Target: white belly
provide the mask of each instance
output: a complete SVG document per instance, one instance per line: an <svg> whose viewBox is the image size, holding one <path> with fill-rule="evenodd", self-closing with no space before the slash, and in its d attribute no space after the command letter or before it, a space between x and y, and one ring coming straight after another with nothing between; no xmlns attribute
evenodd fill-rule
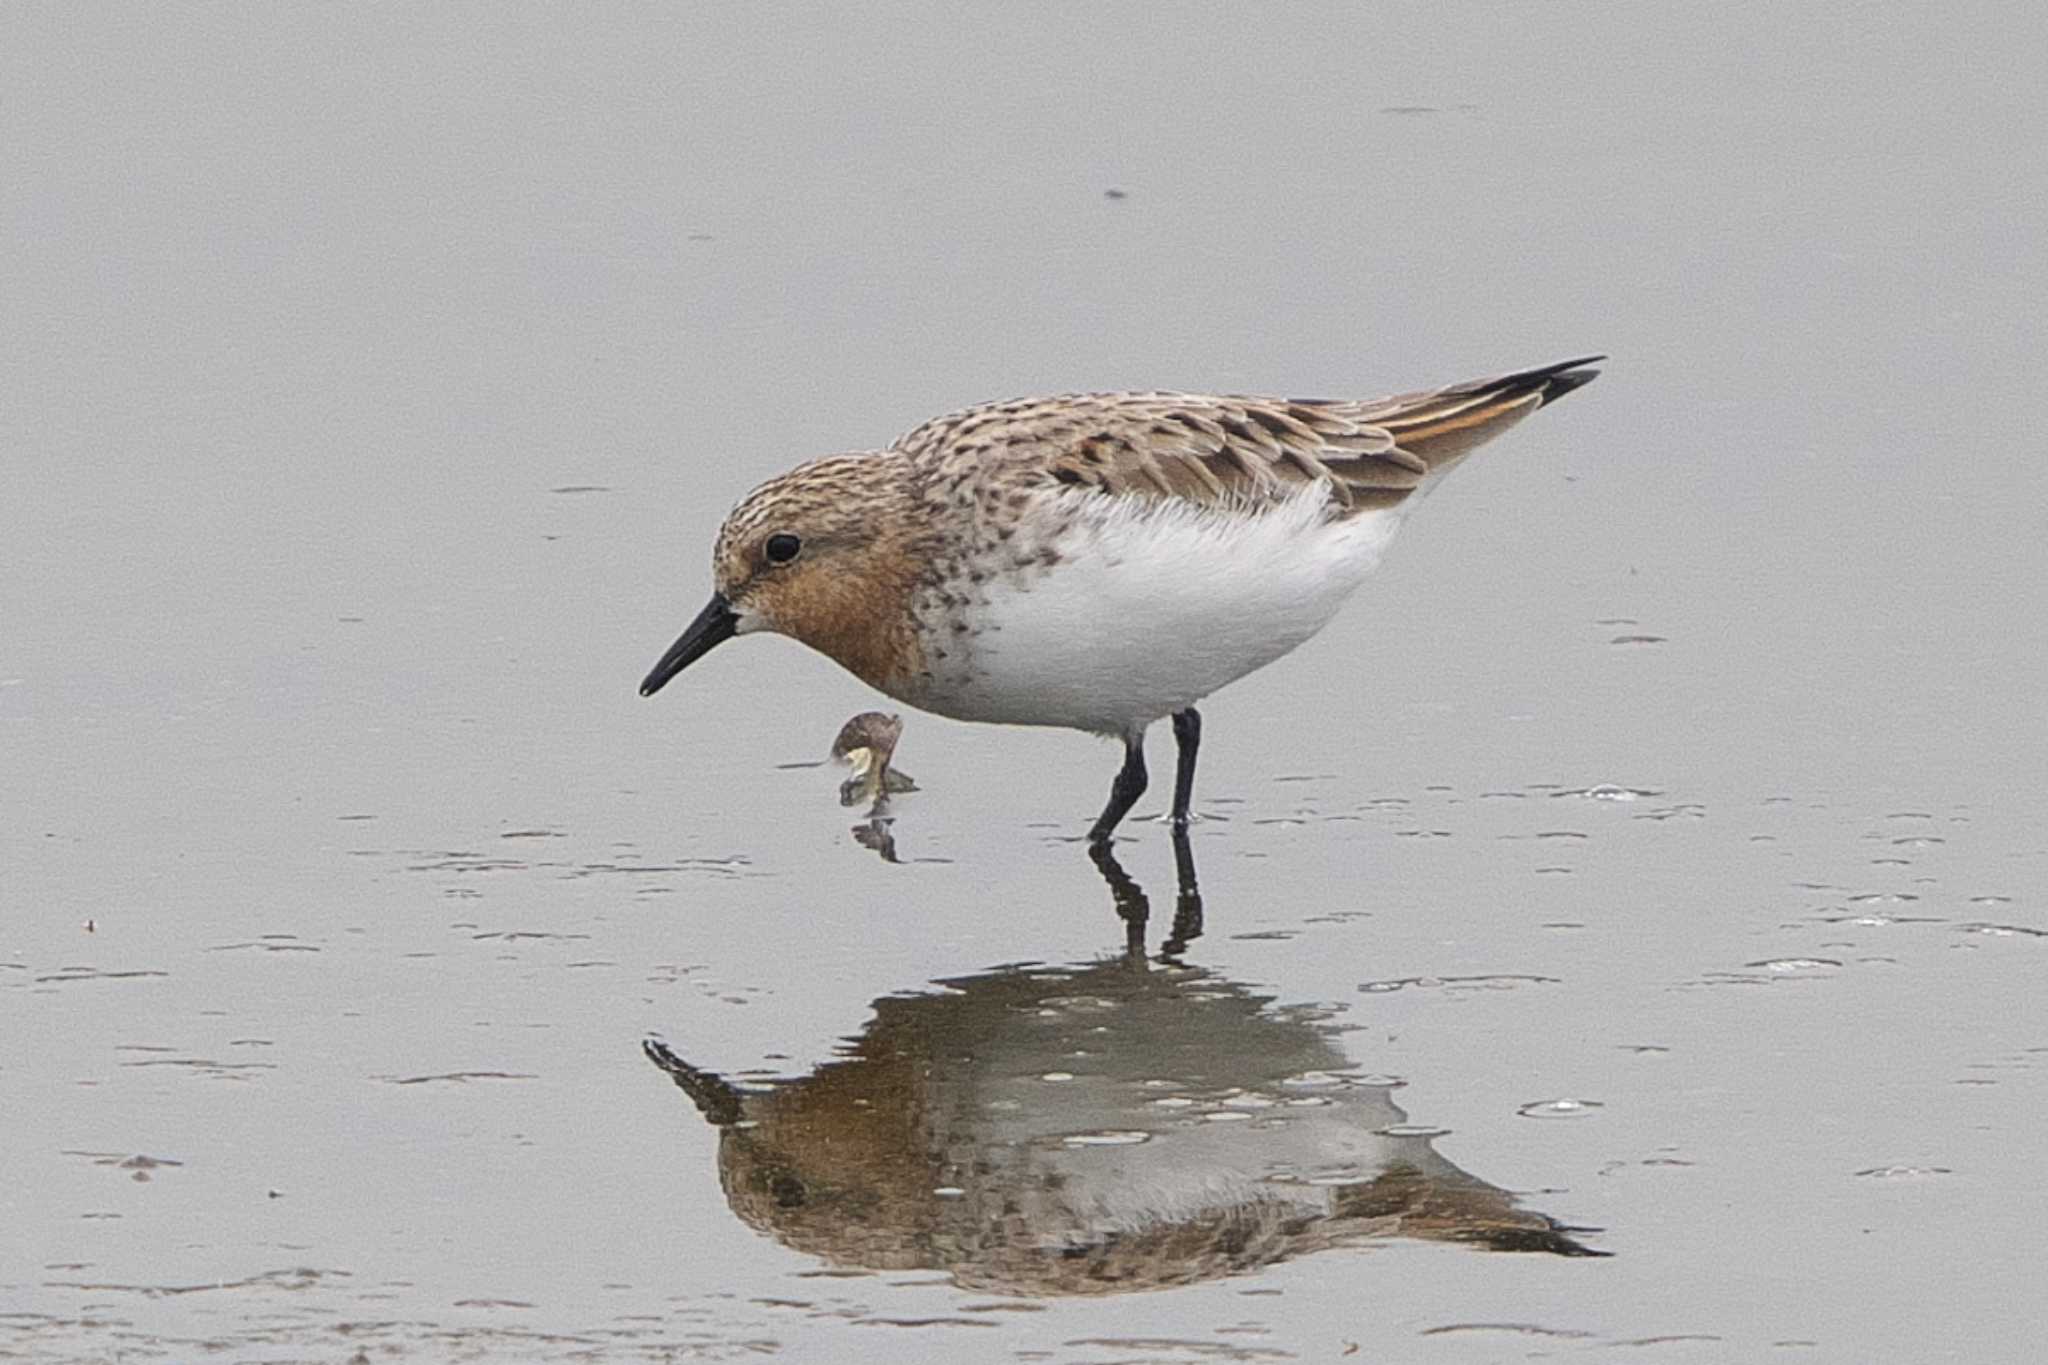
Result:
<svg viewBox="0 0 2048 1365"><path fill-rule="evenodd" d="M1325 491L1318 485L1268 512L1216 511L1180 504L1103 498L1099 514L1083 518L1053 543L1060 561L1039 575L993 582L975 612L975 630L928 696L915 699L927 708L963 719L1071 727L1109 734L1130 734L1278 658L1317 633L1375 565L1402 518L1399 510L1373 511L1335 522L1325 519Z"/></svg>

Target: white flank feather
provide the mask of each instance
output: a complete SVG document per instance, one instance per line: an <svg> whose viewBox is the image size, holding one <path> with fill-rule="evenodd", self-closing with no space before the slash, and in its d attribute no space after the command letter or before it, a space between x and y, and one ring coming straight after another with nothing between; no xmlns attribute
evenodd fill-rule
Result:
<svg viewBox="0 0 2048 1365"><path fill-rule="evenodd" d="M1183 502L1094 495L1092 505L1053 546L1061 560L1041 575L991 585L965 668L924 705L961 719L1080 728L1114 736L1132 734L1287 653L1319 631L1378 562L1406 507L1331 519L1328 486L1316 482L1279 505L1263 509L1206 507Z"/></svg>

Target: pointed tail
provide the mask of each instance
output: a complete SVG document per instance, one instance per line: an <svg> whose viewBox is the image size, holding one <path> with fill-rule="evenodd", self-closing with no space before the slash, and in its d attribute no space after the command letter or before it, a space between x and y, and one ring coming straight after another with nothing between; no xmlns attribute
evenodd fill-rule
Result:
<svg viewBox="0 0 2048 1365"><path fill-rule="evenodd" d="M1371 404L1365 418L1393 435L1398 445L1425 461L1433 477L1532 412L1591 382L1601 371L1590 367L1607 357L1595 355L1424 392L1397 396Z"/></svg>

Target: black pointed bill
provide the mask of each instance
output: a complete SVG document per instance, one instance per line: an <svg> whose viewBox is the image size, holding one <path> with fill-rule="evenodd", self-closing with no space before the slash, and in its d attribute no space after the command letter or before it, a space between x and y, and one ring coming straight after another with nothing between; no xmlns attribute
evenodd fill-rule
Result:
<svg viewBox="0 0 2048 1365"><path fill-rule="evenodd" d="M651 696L681 671L720 643L737 633L738 619L724 595L715 592L710 601L647 675L639 688L641 696Z"/></svg>

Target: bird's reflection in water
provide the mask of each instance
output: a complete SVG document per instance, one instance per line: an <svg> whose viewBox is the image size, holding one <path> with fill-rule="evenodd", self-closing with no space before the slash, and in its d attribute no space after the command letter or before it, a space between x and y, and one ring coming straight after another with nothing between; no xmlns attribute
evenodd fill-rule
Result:
<svg viewBox="0 0 2048 1365"><path fill-rule="evenodd" d="M804 1078L743 1090L650 1040L645 1050L720 1130L720 1180L733 1210L752 1227L841 1268L944 1270L963 1288L1026 1295L1100 1294L1192 1283L1371 1238L1403 1237L1570 1256L1597 1255L1555 1221L1445 1160L1391 1099L1392 1084L1356 1076L1323 1011L1285 1006L1202 967L1149 961L1141 953L1091 965L1011 967L936 983L929 992L878 999L873 1020L837 1059Z"/></svg>
<svg viewBox="0 0 2048 1365"><path fill-rule="evenodd" d="M1171 835L1175 858L1177 890L1174 919L1161 948L1161 959L1170 962L1177 960L1189 943L1204 931L1204 911L1192 850L1185 826L1173 827ZM1144 955L1146 934L1150 916L1150 900L1140 885L1125 872L1106 840L1089 844L1089 855L1111 891L1112 902L1125 927L1125 950L1127 957L1140 958Z"/></svg>

